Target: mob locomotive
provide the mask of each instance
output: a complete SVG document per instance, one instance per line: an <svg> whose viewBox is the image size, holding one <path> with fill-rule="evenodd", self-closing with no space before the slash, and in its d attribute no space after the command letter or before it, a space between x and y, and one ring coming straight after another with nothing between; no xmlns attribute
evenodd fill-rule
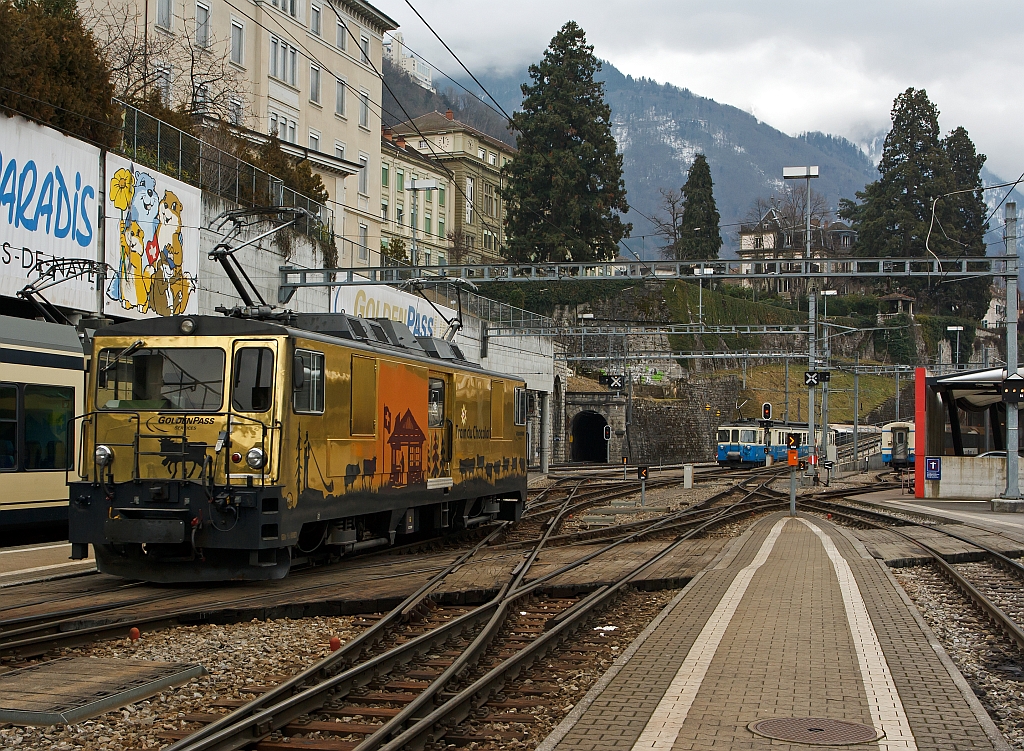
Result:
<svg viewBox="0 0 1024 751"><path fill-rule="evenodd" d="M95 333L84 415L78 418L79 478L70 484L69 526L74 558L84 558L92 544L99 570L126 577L167 582L281 578L294 563L392 543L404 535L460 529L497 518L518 520L526 500L526 392L521 379L486 371L466 361L456 344L429 337L416 337L400 322L338 314L288 314L284 320L257 320L238 317L176 316L114 324Z"/></svg>
<svg viewBox="0 0 1024 751"><path fill-rule="evenodd" d="M773 462L785 462L788 458L787 435L796 434L799 440L798 457L803 460L810 454L810 448L808 438L809 429L807 423L774 423L771 428L765 428L753 421L739 421L718 426L717 434L716 459L720 466L739 467L764 466L769 455ZM836 443L836 431L829 429L830 442ZM815 432L819 441L822 434L819 427Z"/></svg>

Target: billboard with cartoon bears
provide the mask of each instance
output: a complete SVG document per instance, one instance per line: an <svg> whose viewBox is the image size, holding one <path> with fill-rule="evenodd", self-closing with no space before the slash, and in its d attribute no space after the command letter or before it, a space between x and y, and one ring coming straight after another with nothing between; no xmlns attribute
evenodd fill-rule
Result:
<svg viewBox="0 0 1024 751"><path fill-rule="evenodd" d="M106 315L127 317L166 316L198 312L198 285L201 208L201 190L152 169L108 153L106 160L106 261L111 269L104 296Z"/></svg>
<svg viewBox="0 0 1024 751"><path fill-rule="evenodd" d="M0 116L0 296L11 297L39 276L35 271L37 262L59 259L96 261L98 201L103 189L100 183L100 150L83 142L17 116ZM80 310L96 310L96 277L67 277L46 291L46 298L54 304Z"/></svg>

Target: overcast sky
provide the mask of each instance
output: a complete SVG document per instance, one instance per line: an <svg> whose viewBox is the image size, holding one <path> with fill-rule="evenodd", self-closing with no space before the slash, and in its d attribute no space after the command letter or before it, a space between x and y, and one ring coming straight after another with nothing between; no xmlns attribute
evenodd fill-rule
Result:
<svg viewBox="0 0 1024 751"><path fill-rule="evenodd" d="M537 59L562 23L572 18L583 27L598 56L608 60L625 73L671 83L744 110L789 134L818 129L862 142L889 128L893 97L910 86L924 87L939 109L942 131L965 125L993 173L1012 181L1024 171L1024 150L1020 149L1024 111L1016 83L1024 79L1020 20L1024 5L986 0L911 2L906 0L796 1L639 0L634 2L535 0L491 4L461 0L413 0L414 4L471 69L511 71ZM402 0L370 0L400 23L407 43L443 69L454 73L456 66Z"/></svg>

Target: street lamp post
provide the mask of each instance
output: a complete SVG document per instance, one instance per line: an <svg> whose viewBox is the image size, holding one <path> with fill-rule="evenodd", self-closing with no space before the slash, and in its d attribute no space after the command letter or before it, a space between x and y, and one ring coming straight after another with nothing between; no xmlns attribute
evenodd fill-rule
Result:
<svg viewBox="0 0 1024 751"><path fill-rule="evenodd" d="M826 460L831 460L829 453L828 429L829 423L828 411L829 407L829 381L825 381L822 386L822 443ZM836 290L822 290L823 302L824 345L823 349L826 370L829 369L831 352L827 318L827 299L838 294Z"/></svg>
<svg viewBox="0 0 1024 751"><path fill-rule="evenodd" d="M437 179L412 179L406 187L406 190L411 191L412 213L411 212L412 226L412 243L410 251L410 259L413 266L419 266L419 259L417 242L418 204L418 192L423 191L437 190L439 186Z"/></svg>
<svg viewBox="0 0 1024 751"><path fill-rule="evenodd" d="M960 344L960 332L964 331L964 326L947 326L946 329L949 332L956 332L956 350L955 361L956 369L959 370L960 358L959 346Z"/></svg>
<svg viewBox="0 0 1024 751"><path fill-rule="evenodd" d="M819 176L819 166L807 166L805 167L784 167L783 174L784 179L804 179L806 184L806 197L805 253L808 261L811 257L810 216L811 212L810 191L810 180ZM809 460L812 475L816 475L817 469L817 451L814 424L814 399L815 389L814 385L808 385L808 440L810 453ZM809 313L809 332L808 371L815 371L816 361L816 320L815 314L816 302L813 289L809 284L808 289Z"/></svg>
<svg viewBox="0 0 1024 751"><path fill-rule="evenodd" d="M704 325L703 312L703 308L702 281L705 276L713 275L714 271L713 269L701 267L694 269L694 275L698 276L699 288L699 295L698 322L702 330Z"/></svg>

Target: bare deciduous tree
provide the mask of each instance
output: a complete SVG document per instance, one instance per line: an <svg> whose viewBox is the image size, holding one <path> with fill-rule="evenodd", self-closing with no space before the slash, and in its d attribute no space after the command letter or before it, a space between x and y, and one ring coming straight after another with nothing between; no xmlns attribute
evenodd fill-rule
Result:
<svg viewBox="0 0 1024 751"><path fill-rule="evenodd" d="M664 239L665 243L662 247L662 255L667 258L674 258L676 249L681 239L681 223L683 214L684 200L681 192L674 189L659 189L662 198L659 212L652 217L655 224L655 233Z"/></svg>
<svg viewBox="0 0 1024 751"><path fill-rule="evenodd" d="M230 64L230 40L218 37L206 26L199 26L195 17L175 18L173 33L147 33L145 17L138 4L124 0L95 0L80 7L84 20L100 42L102 52L111 70L116 97L131 103L147 101L156 91L165 106L192 116L204 116L244 125L252 118L242 72Z"/></svg>

